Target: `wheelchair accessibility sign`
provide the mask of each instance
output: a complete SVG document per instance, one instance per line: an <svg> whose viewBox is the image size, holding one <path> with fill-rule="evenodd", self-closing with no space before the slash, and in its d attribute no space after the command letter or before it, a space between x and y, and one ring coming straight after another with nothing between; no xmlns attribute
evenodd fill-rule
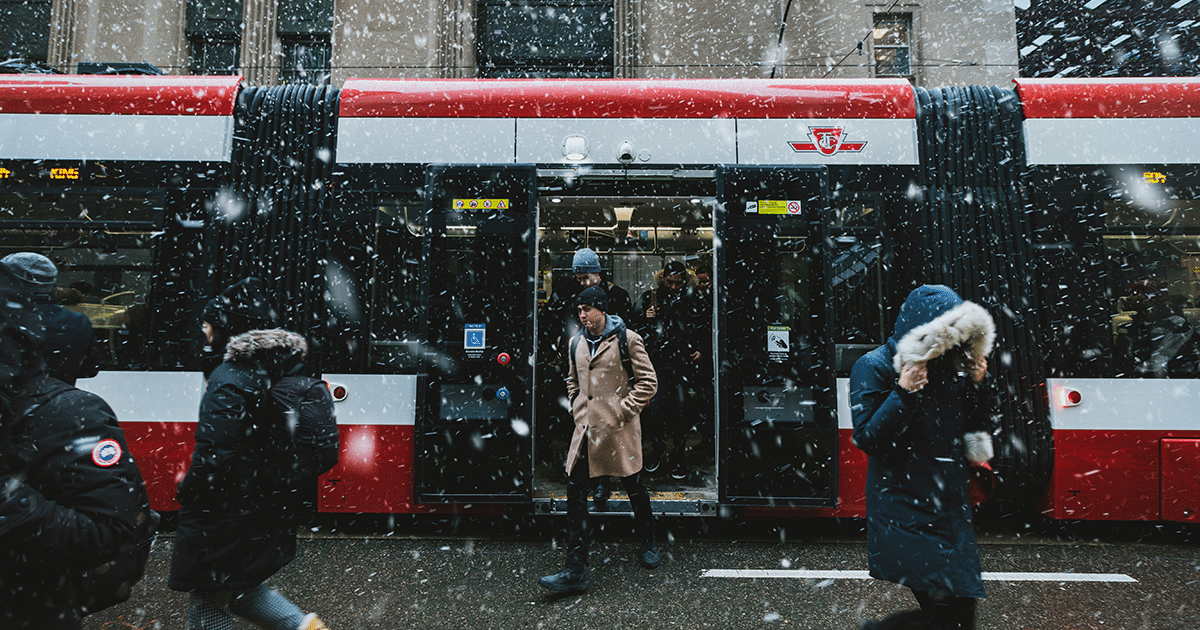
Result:
<svg viewBox="0 0 1200 630"><path fill-rule="evenodd" d="M486 324L464 324L464 350L469 358L477 358L481 357L486 347Z"/></svg>

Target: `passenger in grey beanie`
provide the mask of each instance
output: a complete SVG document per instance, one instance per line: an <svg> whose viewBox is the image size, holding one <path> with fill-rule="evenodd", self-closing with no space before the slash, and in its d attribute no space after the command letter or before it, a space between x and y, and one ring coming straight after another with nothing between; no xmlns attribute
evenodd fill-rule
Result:
<svg viewBox="0 0 1200 630"><path fill-rule="evenodd" d="M59 270L50 259L40 254L29 252L9 254L0 263L7 275L7 284L34 301L35 308L45 327L46 339L41 351L50 375L70 385L75 385L78 378L89 378L98 375L101 355L101 349L90 321L85 315L71 312L51 301L50 292L56 281Z"/></svg>

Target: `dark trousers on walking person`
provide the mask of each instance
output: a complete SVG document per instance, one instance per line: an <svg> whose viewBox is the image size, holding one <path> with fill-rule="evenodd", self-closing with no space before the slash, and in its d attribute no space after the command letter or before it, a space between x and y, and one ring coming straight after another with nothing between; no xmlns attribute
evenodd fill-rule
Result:
<svg viewBox="0 0 1200 630"><path fill-rule="evenodd" d="M599 480L590 477L587 459L587 447L581 449L580 458L574 467L567 483L568 544L567 569L577 568L581 570L586 566L590 535L587 505L588 494ZM640 478L640 472L627 477L619 478L629 498L635 521L636 535L639 541L653 543L655 535L655 525L648 492Z"/></svg>
<svg viewBox="0 0 1200 630"><path fill-rule="evenodd" d="M567 538L567 555L564 568L560 573L540 578L539 582L544 588L559 593L576 593L585 591L588 583L586 569L590 540L590 531L588 521L587 498L598 480L590 477L586 444L568 478L567 489L568 533ZM655 524L648 492L640 478L640 472L629 476L620 478L628 496L635 519L635 530L640 542L638 562L647 569L656 569L660 563L659 553L655 537Z"/></svg>
<svg viewBox="0 0 1200 630"><path fill-rule="evenodd" d="M976 598L958 597L948 594L913 590L913 594L922 608L917 611L908 611L892 615L883 620L866 622L861 625L862 630L975 630Z"/></svg>

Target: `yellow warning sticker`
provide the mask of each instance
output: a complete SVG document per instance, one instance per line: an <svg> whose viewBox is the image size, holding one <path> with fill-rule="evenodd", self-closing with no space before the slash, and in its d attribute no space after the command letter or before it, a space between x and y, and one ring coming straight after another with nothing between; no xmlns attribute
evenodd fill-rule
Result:
<svg viewBox="0 0 1200 630"><path fill-rule="evenodd" d="M509 199L452 199L452 208L458 210L507 210L509 207Z"/></svg>
<svg viewBox="0 0 1200 630"><path fill-rule="evenodd" d="M754 213L772 215L797 215L801 213L802 203L798 200L759 200L755 202L747 202L747 213Z"/></svg>

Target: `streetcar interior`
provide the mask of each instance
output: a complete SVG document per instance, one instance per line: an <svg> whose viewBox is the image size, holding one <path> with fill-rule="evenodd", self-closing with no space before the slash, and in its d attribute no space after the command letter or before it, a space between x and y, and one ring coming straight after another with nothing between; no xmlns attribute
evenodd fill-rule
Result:
<svg viewBox="0 0 1200 630"><path fill-rule="evenodd" d="M538 202L537 289L538 296L537 337L539 344L535 378L535 497L546 498L565 495L565 479L561 472L573 426L561 383L566 362L562 337L579 326L563 311L577 287L571 264L575 251L588 246L600 255L603 281L627 290L634 312L650 290L659 291L654 276L672 260L684 264L688 275L686 291L712 291L713 215L717 200L710 195L683 196L573 195L553 191L540 194ZM717 500L715 403L712 365L715 349L713 310L709 307L705 320L692 322L709 341L695 364L681 368L694 385L683 388L682 405L656 402L656 410L643 413L643 452L648 458L654 450L653 435L665 416L686 424L685 448L670 442L661 467L646 477L647 486L656 496L670 496L687 504ZM637 328L639 316L632 311L623 314L631 328ZM615 510L625 498L619 484L614 489ZM673 369L656 363L656 370ZM622 308L609 304L612 311Z"/></svg>

